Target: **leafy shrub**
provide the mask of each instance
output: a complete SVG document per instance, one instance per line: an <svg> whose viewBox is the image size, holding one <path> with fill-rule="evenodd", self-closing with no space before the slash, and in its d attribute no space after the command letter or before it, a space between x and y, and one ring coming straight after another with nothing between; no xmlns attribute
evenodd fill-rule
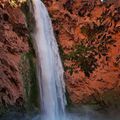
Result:
<svg viewBox="0 0 120 120"><path fill-rule="evenodd" d="M72 75L74 67L75 69L76 63L78 67L82 69L80 70L83 70L85 74L85 75L89 77L90 76L90 72L91 74L97 66L97 59L93 56L95 55L94 48L93 46L86 46L82 43L78 43L80 44L76 45L73 51L66 55L65 54L65 59L73 61L75 64L74 64L70 67L67 68L68 71L68 68L71 75Z"/></svg>

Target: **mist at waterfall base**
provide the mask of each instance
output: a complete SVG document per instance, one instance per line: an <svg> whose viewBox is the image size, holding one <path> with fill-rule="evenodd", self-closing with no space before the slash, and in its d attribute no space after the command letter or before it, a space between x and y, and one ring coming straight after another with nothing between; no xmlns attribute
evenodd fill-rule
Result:
<svg viewBox="0 0 120 120"><path fill-rule="evenodd" d="M77 107L72 107L71 110L66 113L66 119L63 120L120 120L120 111L116 110L111 110L108 112L107 113L105 112L100 113L92 109L90 108L92 107L84 106L83 107L75 108ZM2 116L0 116L0 120L44 120L42 119L41 118L41 114L37 113L32 113L30 116L30 114L23 112L19 112L21 111L17 112L13 111L14 112L10 111L12 112L7 113ZM55 120L57 120L56 118Z"/></svg>
<svg viewBox="0 0 120 120"><path fill-rule="evenodd" d="M106 112L107 111L104 111L100 112L92 109L91 107L87 106L83 106L79 107L71 107L71 110L70 111L66 111L66 117L63 119L60 120L120 120L120 111L116 110L112 110L112 109ZM41 119L40 115L38 115L33 118L31 119L34 120L44 120L42 119ZM59 119L54 119L57 120Z"/></svg>

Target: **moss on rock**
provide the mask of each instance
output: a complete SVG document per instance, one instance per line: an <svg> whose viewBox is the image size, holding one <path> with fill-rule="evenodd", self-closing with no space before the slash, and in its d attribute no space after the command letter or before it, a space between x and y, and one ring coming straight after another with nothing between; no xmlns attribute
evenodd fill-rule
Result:
<svg viewBox="0 0 120 120"><path fill-rule="evenodd" d="M29 51L28 53L22 55L21 58L20 68L23 81L24 85L24 90L25 102L25 106L27 110L39 109L39 89L37 80L36 75L36 60L34 54L34 52L33 51Z"/></svg>

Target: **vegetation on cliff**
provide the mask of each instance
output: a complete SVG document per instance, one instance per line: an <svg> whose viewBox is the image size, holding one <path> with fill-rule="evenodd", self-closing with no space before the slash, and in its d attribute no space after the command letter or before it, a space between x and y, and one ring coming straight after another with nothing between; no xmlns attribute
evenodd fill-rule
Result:
<svg viewBox="0 0 120 120"><path fill-rule="evenodd" d="M119 89L120 84L119 79L119 62L116 61L116 58L119 58L120 36L119 38L120 32L119 28L120 26L120 21L119 8L120 2L119 0L113 1L104 1L103 3L99 0L85 0L87 1L79 0L73 1L69 0L61 1L63 2L57 1L50 1L44 0L44 1L48 7L49 12L51 16L54 28L55 34L59 44L60 51L64 66L65 70L65 78L67 91L69 96L72 103L88 103L91 99L103 97L97 103L106 101L106 97L101 96L107 96L106 94L112 89L116 94L115 89ZM118 63L116 67L115 68L115 63ZM113 92L110 92L111 97Z"/></svg>
<svg viewBox="0 0 120 120"><path fill-rule="evenodd" d="M17 110L19 108L23 110L29 110L29 111L34 109L39 110L36 108L39 108L38 101L39 98L37 85L38 85L36 77L36 60L32 42L31 41L30 34L28 29L26 25L26 20L22 11L19 7L21 3L26 2L24 1L16 1L13 0L9 1L0 1L0 28L1 26L0 35L0 55L1 53L0 60L0 110L0 114L5 113L5 112L15 108Z"/></svg>

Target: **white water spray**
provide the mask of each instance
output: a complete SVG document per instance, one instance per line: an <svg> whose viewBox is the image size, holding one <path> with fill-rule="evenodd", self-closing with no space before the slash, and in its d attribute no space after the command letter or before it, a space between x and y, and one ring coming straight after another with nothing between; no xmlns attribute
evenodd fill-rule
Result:
<svg viewBox="0 0 120 120"><path fill-rule="evenodd" d="M35 46L38 62L38 75L40 90L40 95L41 99L40 103L42 114L42 120L62 120L62 118L60 118L64 116L64 111L66 102L65 95L65 88L63 77L63 69L61 61L59 54L58 47L56 40L54 36L51 20L48 13L46 8L42 2L41 0L33 0L34 11L34 15L36 23L36 30L34 33L35 42Z"/></svg>

